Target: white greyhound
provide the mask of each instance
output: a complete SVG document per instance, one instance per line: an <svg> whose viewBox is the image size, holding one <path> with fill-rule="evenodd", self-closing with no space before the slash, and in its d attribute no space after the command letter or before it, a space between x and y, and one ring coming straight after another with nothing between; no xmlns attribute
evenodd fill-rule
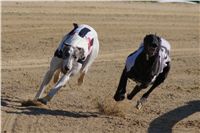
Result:
<svg viewBox="0 0 200 133"><path fill-rule="evenodd" d="M87 25L83 24L79 25L74 23L74 29L66 35L64 37L56 51L51 61L49 70L47 72L44 78L39 90L36 95L34 100L41 102L43 104L47 104L53 97L58 91L59 89L65 85L70 78L71 77L79 72L80 72L80 76L78 79L78 83L80 86L83 82L84 77L88 70L91 65L97 56L99 51L99 44L97 32L91 27ZM54 81L55 85L45 97L41 98L42 95L45 89L51 80L53 76L54 74ZM62 73L62 75L60 78L60 73Z"/></svg>

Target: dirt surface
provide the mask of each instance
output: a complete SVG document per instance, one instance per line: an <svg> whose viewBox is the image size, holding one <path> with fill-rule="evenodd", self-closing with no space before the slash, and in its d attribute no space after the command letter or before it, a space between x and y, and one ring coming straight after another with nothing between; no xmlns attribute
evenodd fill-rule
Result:
<svg viewBox="0 0 200 133"><path fill-rule="evenodd" d="M178 3L118 2L2 2L2 19L1 50L2 54L1 85L1 131L4 133L107 133L142 133L146 132L151 133L200 133L200 52L199 33L200 29L199 14L199 5ZM59 92L46 107L21 107L19 102L30 99L33 99L36 93L44 75L49 66L51 58L61 39L66 33L72 29L72 22L88 24L95 28L98 33L100 42L100 51L99 55L86 76L83 86L77 86L77 76L71 79L67 85L59 91ZM136 50L144 36L149 33L156 33L168 40L171 44L172 49L171 53L172 63L172 68L166 81L151 94L146 104L141 110L137 110L135 107L137 101L146 90L141 91L132 101L125 100L117 104L112 98L116 90L124 64L127 55ZM130 92L136 83L129 81L127 91Z"/></svg>

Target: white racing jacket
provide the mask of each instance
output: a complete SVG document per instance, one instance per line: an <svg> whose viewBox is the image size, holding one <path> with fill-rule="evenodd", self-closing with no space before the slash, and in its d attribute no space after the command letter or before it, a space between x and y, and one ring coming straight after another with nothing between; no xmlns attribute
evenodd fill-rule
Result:
<svg viewBox="0 0 200 133"><path fill-rule="evenodd" d="M84 52L84 57L86 57L91 53L93 46L92 47L94 39L95 38L97 38L97 34L95 30L91 27L87 25L83 24L82 25L78 25L78 27L73 31L72 35L67 34L63 39L60 44L58 48L58 50L62 49L62 48L64 44L71 45L74 47L82 48Z"/></svg>
<svg viewBox="0 0 200 133"><path fill-rule="evenodd" d="M171 48L169 42L162 38L161 39L161 49L159 51L159 65L160 63L159 67L158 72L154 77L152 80L152 83L158 75L163 72L163 69L167 66L167 62L170 62L171 60L169 55ZM128 56L126 62L125 66L128 73L130 71L132 67L134 67L135 62L138 56L144 49L144 46L142 42L141 44L137 51L135 51L132 55Z"/></svg>

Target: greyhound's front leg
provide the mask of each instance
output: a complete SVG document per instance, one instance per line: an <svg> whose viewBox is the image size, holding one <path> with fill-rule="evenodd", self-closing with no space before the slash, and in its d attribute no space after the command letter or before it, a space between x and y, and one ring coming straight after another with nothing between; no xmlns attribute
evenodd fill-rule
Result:
<svg viewBox="0 0 200 133"><path fill-rule="evenodd" d="M54 73L54 71L50 70L49 69L45 75L44 79L41 85L39 90L36 95L34 99L35 99L35 100L40 98L44 92L45 89L47 85L50 81Z"/></svg>
<svg viewBox="0 0 200 133"><path fill-rule="evenodd" d="M79 63L78 64L74 64L73 68L68 73L63 75L59 80L56 85L52 88L48 94L48 95L41 99L39 99L39 101L45 104L47 104L47 102L51 100L53 97L61 88L62 87L65 85L70 78L71 77L74 75L76 75L80 70L82 65Z"/></svg>
<svg viewBox="0 0 200 133"><path fill-rule="evenodd" d="M66 84L70 77L70 74L66 74L68 75L63 75L57 83L50 91L44 98L38 100L41 102L45 104L47 104L47 102L49 102L58 91Z"/></svg>
<svg viewBox="0 0 200 133"><path fill-rule="evenodd" d="M36 100L40 98L42 95L46 87L49 83L50 82L55 71L59 68L62 61L62 59L55 57L53 57L50 64L50 68L49 69L45 75L45 76L39 90L36 95L34 99Z"/></svg>

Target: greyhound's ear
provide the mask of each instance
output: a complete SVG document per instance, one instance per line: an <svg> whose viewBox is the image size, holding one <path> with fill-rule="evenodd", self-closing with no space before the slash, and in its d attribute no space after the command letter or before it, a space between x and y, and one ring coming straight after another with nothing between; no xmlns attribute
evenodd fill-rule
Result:
<svg viewBox="0 0 200 133"><path fill-rule="evenodd" d="M74 28L76 29L78 26L78 24L77 23L73 23Z"/></svg>

